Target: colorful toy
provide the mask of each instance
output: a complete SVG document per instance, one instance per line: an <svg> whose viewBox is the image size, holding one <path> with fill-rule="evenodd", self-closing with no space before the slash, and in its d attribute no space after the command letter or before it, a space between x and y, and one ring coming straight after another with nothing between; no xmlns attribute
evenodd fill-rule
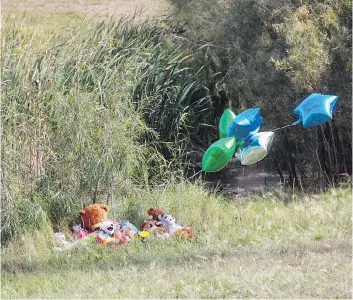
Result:
<svg viewBox="0 0 353 300"><path fill-rule="evenodd" d="M130 241L130 237L129 237L125 235L123 235L121 231L118 231L114 232L114 238L120 241L120 245L125 245Z"/></svg>
<svg viewBox="0 0 353 300"><path fill-rule="evenodd" d="M157 229L164 230L160 222L159 222L155 220L145 220L143 224L141 226L143 231L144 230L150 230L155 228ZM157 224L158 222L158 226Z"/></svg>
<svg viewBox="0 0 353 300"><path fill-rule="evenodd" d="M76 225L72 227L72 229L76 239L81 239L88 235L90 233L85 229L83 229L81 223L80 225Z"/></svg>
<svg viewBox="0 0 353 300"><path fill-rule="evenodd" d="M142 238L146 238L150 236L149 232L145 231L140 231L139 237Z"/></svg>
<svg viewBox="0 0 353 300"><path fill-rule="evenodd" d="M72 241L66 241L64 233L55 233L55 239L57 243L60 247L58 247L54 248L58 251L69 250L73 249L74 247L78 245L87 246L93 243L97 234L96 231L85 236L81 239L77 238L76 240Z"/></svg>
<svg viewBox="0 0 353 300"><path fill-rule="evenodd" d="M157 224L160 223L169 235L171 237L173 237L178 230L179 228L180 230L181 226L177 225L175 219L175 217L171 215L162 215L161 217L161 221L158 221Z"/></svg>
<svg viewBox="0 0 353 300"><path fill-rule="evenodd" d="M157 222L159 220L159 216L164 214L163 210L159 208L149 208L147 212L148 213L148 217L140 227L141 230L148 229L150 229L151 227L158 226L154 224Z"/></svg>
<svg viewBox="0 0 353 300"><path fill-rule="evenodd" d="M136 227L127 220L125 220L124 222L123 220L121 227L123 235L130 236L128 237L132 238L139 234L141 232Z"/></svg>
<svg viewBox="0 0 353 300"><path fill-rule="evenodd" d="M182 227L178 229L176 233L178 237L182 238L193 239L194 237L194 233L192 228L190 227Z"/></svg>
<svg viewBox="0 0 353 300"><path fill-rule="evenodd" d="M175 217L171 215L163 215L162 214L160 223L161 223L163 227L166 231L169 237L177 236L181 238L186 238L193 239L194 235L193 231L191 227L186 227L176 224Z"/></svg>
<svg viewBox="0 0 353 300"><path fill-rule="evenodd" d="M149 208L147 212L148 212L149 218L149 219L154 220L159 220L159 216L164 214L163 210L159 208Z"/></svg>
<svg viewBox="0 0 353 300"><path fill-rule="evenodd" d="M58 233L54 233L55 240L58 247L56 247L54 248L58 251L61 251L65 249L69 249L71 245L70 242L66 241L66 239L65 234L61 232L56 232Z"/></svg>
<svg viewBox="0 0 353 300"><path fill-rule="evenodd" d="M102 205L98 204L93 204L82 210L79 213L81 217L83 227L91 232L96 230L99 229L100 224L107 219L107 213L109 209L107 205L103 204Z"/></svg>
<svg viewBox="0 0 353 300"><path fill-rule="evenodd" d="M156 223L159 221L151 220L146 220L143 224L143 228L141 229L145 230L141 232L147 232L154 236L158 238L164 238L169 237L169 235L166 231L164 227L163 228L160 222L158 225Z"/></svg>
<svg viewBox="0 0 353 300"><path fill-rule="evenodd" d="M98 235L101 239L105 239L113 237L114 233L114 226L113 222L109 221L105 221L101 223L100 228Z"/></svg>
<svg viewBox="0 0 353 300"><path fill-rule="evenodd" d="M114 235L115 231L114 225L112 221L105 221L101 223L100 228L98 234L95 238L96 243L105 245L106 246L116 246L114 247L120 246L126 242L122 243L122 235L116 234L118 235Z"/></svg>
<svg viewBox="0 0 353 300"><path fill-rule="evenodd" d="M127 220L120 222L117 221L113 222L115 227L115 232L119 232L122 234L122 238L123 240L127 238L128 238L128 240L132 238L136 239L141 238L146 238L149 236L149 232L145 231L144 231L143 227L142 230L139 230L132 224Z"/></svg>
<svg viewBox="0 0 353 300"><path fill-rule="evenodd" d="M145 238L149 236L149 233L145 231L141 231L139 230L132 224L127 220L126 220L121 223L121 228L123 235L127 236L130 238L138 239L139 238Z"/></svg>

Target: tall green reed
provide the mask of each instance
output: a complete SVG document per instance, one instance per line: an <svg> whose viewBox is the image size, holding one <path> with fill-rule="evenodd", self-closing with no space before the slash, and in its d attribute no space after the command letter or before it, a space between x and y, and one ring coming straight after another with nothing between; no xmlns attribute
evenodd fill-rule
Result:
<svg viewBox="0 0 353 300"><path fill-rule="evenodd" d="M179 41L173 38L166 21L152 21L136 24L125 18L117 22L104 22L96 23L83 19L76 19L54 32L36 25L28 26L17 21L5 23L2 64L3 91L2 104L3 127L2 154L3 171L2 182L2 241L8 241L20 228L27 229L51 222L58 228L77 221L77 211L90 203L103 202L110 204L131 195L136 185L146 185L170 181L181 164L186 145L190 142L190 132L196 133L211 106L204 87L197 82L192 65L192 56L189 51L181 50Z"/></svg>

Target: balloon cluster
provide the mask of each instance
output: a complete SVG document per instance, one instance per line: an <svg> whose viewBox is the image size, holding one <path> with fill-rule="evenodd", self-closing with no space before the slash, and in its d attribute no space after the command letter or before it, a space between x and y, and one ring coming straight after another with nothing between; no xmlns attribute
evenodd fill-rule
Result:
<svg viewBox="0 0 353 300"><path fill-rule="evenodd" d="M274 136L274 131L263 132L259 132L262 123L262 119L259 108L252 108L244 111L237 116L232 110L227 108L223 113L220 119L219 126L219 133L220 139L210 146L205 153L202 160L202 170L206 172L213 172L221 170L231 160L234 154L236 160L240 160L242 165L251 165L263 159L269 152ZM333 110L338 98L338 96L317 94L315 93L303 100L293 112L299 117L299 120L288 126L293 126L302 122L304 128L314 127L332 119Z"/></svg>

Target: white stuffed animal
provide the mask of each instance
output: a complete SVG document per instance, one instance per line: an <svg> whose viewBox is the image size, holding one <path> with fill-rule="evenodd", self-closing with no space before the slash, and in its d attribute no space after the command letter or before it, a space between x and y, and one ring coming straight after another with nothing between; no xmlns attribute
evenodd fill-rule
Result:
<svg viewBox="0 0 353 300"><path fill-rule="evenodd" d="M105 221L101 223L100 228L98 235L99 238L103 240L107 239L108 238L113 237L115 227L113 222L111 221Z"/></svg>
<svg viewBox="0 0 353 300"><path fill-rule="evenodd" d="M164 214L160 216L160 221L156 223L157 225L161 224L166 230L170 237L174 236L174 235L178 230L180 227L180 226L176 224L176 221L174 216L170 215L164 215Z"/></svg>

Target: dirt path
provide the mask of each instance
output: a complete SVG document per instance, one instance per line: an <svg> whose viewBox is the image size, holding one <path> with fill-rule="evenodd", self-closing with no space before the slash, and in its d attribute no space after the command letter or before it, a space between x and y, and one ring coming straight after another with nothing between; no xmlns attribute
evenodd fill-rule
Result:
<svg viewBox="0 0 353 300"><path fill-rule="evenodd" d="M95 18L108 17L112 16L119 17L123 15L132 16L137 11L142 12L142 16L147 17L152 15L161 14L167 8L167 4L165 0L70 0L53 0L49 1L43 0L2 0L2 10L5 12L24 12L47 13L85 13L89 16Z"/></svg>

